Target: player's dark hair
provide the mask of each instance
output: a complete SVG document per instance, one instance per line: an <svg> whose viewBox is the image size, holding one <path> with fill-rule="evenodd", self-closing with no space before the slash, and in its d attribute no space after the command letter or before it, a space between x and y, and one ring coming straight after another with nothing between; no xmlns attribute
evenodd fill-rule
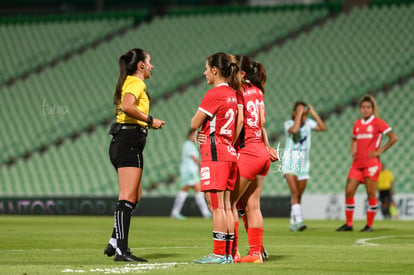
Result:
<svg viewBox="0 0 414 275"><path fill-rule="evenodd" d="M295 103L292 111L296 111L296 109L299 105L303 105L301 106L305 107L308 105L303 101L296 101Z"/></svg>
<svg viewBox="0 0 414 275"><path fill-rule="evenodd" d="M293 107L292 112L292 119L294 119L296 112L297 107L300 105L304 106L302 107L307 107L307 104L303 101L296 101Z"/></svg>
<svg viewBox="0 0 414 275"><path fill-rule="evenodd" d="M363 102L369 102L371 105L373 110L373 114L377 117L379 117L379 112L377 104L375 99L373 95L367 94L360 99L359 103L359 107L360 109Z"/></svg>
<svg viewBox="0 0 414 275"><path fill-rule="evenodd" d="M187 137L190 137L195 131L196 130L190 129L187 134Z"/></svg>
<svg viewBox="0 0 414 275"><path fill-rule="evenodd" d="M207 63L211 68L216 67L220 73L226 80L229 85L236 91L240 91L242 83L242 81L240 69L236 62L238 61L234 57L222 52L219 52L211 55L207 58Z"/></svg>
<svg viewBox="0 0 414 275"><path fill-rule="evenodd" d="M148 53L144 50L135 48L130 50L119 58L119 66L120 72L114 96L114 104L118 104L121 98L123 84L127 76L133 74L138 70L137 66L140 61L144 61L148 57Z"/></svg>
<svg viewBox="0 0 414 275"><path fill-rule="evenodd" d="M245 79L250 81L251 83L257 87L264 93L264 88L267 77L266 72L264 67L261 63L255 62L249 57L245 55L237 55L236 58L238 62L240 69L246 73L245 78Z"/></svg>

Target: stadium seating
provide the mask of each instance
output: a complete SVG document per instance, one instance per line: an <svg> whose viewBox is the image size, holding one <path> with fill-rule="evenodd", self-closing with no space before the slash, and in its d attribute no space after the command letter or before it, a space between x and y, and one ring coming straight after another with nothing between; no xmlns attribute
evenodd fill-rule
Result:
<svg viewBox="0 0 414 275"><path fill-rule="evenodd" d="M39 153L35 153L30 160L26 161L22 159L11 167L1 166L0 171L2 178L9 182L17 182L20 184L10 184L2 185L1 193L6 194L47 195L66 195L70 194L87 195L107 195L116 192L117 186L116 177L116 173L109 161L108 152L109 137L107 134L107 129L100 127L92 136L85 135L74 141L69 140L59 147L53 146L44 154Z"/></svg>
<svg viewBox="0 0 414 275"><path fill-rule="evenodd" d="M24 125L14 126L14 104L8 104L3 107L4 119L16 130L13 135L7 135L3 144L4 152L0 159L2 163L11 157L20 156L26 152L57 141L61 137L69 136L111 116L114 109L111 102L118 73L117 58L128 49L138 47L149 49L155 66L153 78L147 83L150 96L157 97L182 83L187 83L196 77L202 77L205 59L208 55L219 49L210 41L221 41L219 48L241 51L252 49L259 44L283 34L279 30L294 29L304 22L310 22L316 18L325 14L326 10L319 10L312 11L274 12L270 13L264 10L256 13L246 11L238 16L230 15L233 19L228 22L226 14L211 14L197 16L185 15L173 15L165 17L157 17L150 23L143 23L140 27L130 31L124 36L117 37L107 43L96 48L90 48L81 55L74 56L70 59L16 84L1 90L0 99L9 100L16 98L22 98L19 108L27 114L23 123L27 124L36 138L26 135ZM273 24L264 24L260 27L267 31L274 30L273 36L261 36L245 35L247 30L240 28L238 20L254 21L259 23L265 18ZM228 26L228 32L219 32L207 26L213 21ZM209 35L200 35L206 28ZM51 29L59 29L59 24ZM255 29L247 29L253 34ZM252 43L248 49L246 43ZM116 27L111 26L111 31ZM51 43L50 47L56 46Z"/></svg>
<svg viewBox="0 0 414 275"><path fill-rule="evenodd" d="M348 14L343 14L279 46L260 52L263 46L316 19L327 15L327 10L277 10L231 13L175 14L156 18L94 49L88 49L83 53L16 84L0 91L0 112L4 125L0 131L2 138L0 164L12 157L21 156L28 150L57 142L62 137L69 137L113 115L112 95L117 74L117 58L128 48L141 47L150 51L155 68L152 78L147 82L149 93L158 100L151 108L151 114L168 122L161 131L150 131L145 151L146 168L142 179L145 195L172 195L178 188L178 174L182 143L186 137L190 121L205 92L210 88L204 81L192 84L194 80L202 78L205 56L220 50L233 53L259 52L255 59L266 66L268 77L265 96L268 134L279 138L273 141L274 147L284 148L283 121L288 120L294 102L299 99L311 103L319 113L333 111L338 105L347 106L342 114L332 114L327 121L328 132L314 134L312 148L312 176L307 193L342 193L350 163L349 156L350 133L353 123L359 116L358 108L350 106L353 99L409 73L414 67L414 49L408 41L414 41L413 25L414 5L405 6L375 7L354 10ZM75 194L113 195L117 193L116 174L109 161L107 126L98 126L95 132L81 135L77 140L66 139L60 147L51 146L44 154L37 152L27 160L21 159L13 166L0 166L1 179L19 184L0 185L0 193L7 195L26 194L30 195ZM384 155L384 159L398 176L398 182L396 191L413 192L412 177L407 166L394 164L401 161L413 164L413 153L406 154L411 131L406 122L413 118L408 107L413 97L410 92L414 87L414 80L402 86L395 86L388 94L382 93L377 96L382 117L394 128L400 138L399 143ZM278 168L279 163L273 163L265 184L264 195L287 195L289 191ZM218 27L211 26L211 21L232 31L217 32ZM258 22L241 28L239 22ZM182 84L187 84L179 92L176 88ZM162 97L169 91L175 91L168 97ZM400 112L403 106L408 112ZM15 114L25 114L22 118Z"/></svg>
<svg viewBox="0 0 414 275"><path fill-rule="evenodd" d="M0 47L2 53L8 52L9 54L1 54L0 61L2 65L0 73L0 83L6 81L12 77L16 77L35 69L40 65L43 65L76 49L82 46L88 46L92 42L103 38L107 35L115 32L122 28L133 25L133 17L126 18L107 18L83 20L40 22L6 23L0 24L0 37L7 38L2 40Z"/></svg>
<svg viewBox="0 0 414 275"><path fill-rule="evenodd" d="M309 186L309 191L314 192L328 191L323 189L329 187L331 192L336 193L344 189L347 174L351 163L350 152L350 146L351 134L354 121L360 118L359 109L357 106L352 108L348 108L340 116L331 116L327 122L329 130L325 133L317 133L313 135L312 154L312 180ZM381 159L394 173L396 178L396 193L413 192L412 179L412 174L409 169L414 163L412 150L408 150L412 129L412 125L408 124L411 118L407 102L410 102L413 98L412 91L414 87L414 79L411 79L406 85L394 87L388 94L380 93L376 98L379 107L380 115L393 129L399 138L399 140L389 151L385 152ZM333 169L326 169L328 164L333 164ZM383 144L387 141L387 137L383 137ZM359 192L365 192L363 188Z"/></svg>
<svg viewBox="0 0 414 275"><path fill-rule="evenodd" d="M408 75L414 69L414 50L407 41L413 41L412 20L414 13L414 5L408 6L355 9L349 14L345 14L306 35L288 43L281 48L274 48L272 52L257 56L258 60L262 59L271 63L276 61L282 66L271 66L269 75L274 75L280 81L269 79L267 86L266 104L273 107L267 112L269 123L278 125L277 132L282 133L283 121L289 118L291 109L295 100L300 99L312 104L318 112L332 111L339 105L350 103L353 98L359 98L368 91L379 88L385 83L394 81L400 76ZM350 163L348 156L350 135L353 123L358 117L358 109L347 109L343 115L330 117L328 121L328 133L315 133L312 152L313 177L312 181L317 183L309 185L310 192L342 191ZM390 102L383 103L392 115L403 104L410 102L399 97L403 94L397 87L389 95L396 95L397 101L391 97ZM270 187L269 190L288 190L276 173L267 177L277 188ZM406 169L397 168L403 182L411 178ZM393 148L392 156L397 160L403 151L395 153L400 144ZM275 131L273 124L269 129L271 134ZM408 93L402 97L413 98ZM323 152L322 156L318 152Z"/></svg>
<svg viewBox="0 0 414 275"><path fill-rule="evenodd" d="M107 195L115 193L117 189L115 172L109 161L107 153L109 139L106 127L99 127L96 132L90 135L85 135L75 141L68 141L58 148L53 147L45 154L36 153L29 161L20 160L15 166L10 167L2 166L0 172L6 181L10 180L21 183L14 185L4 185L3 193L36 195L55 194L63 195L68 194L96 194ZM347 173L351 162L349 155L350 132L354 121L359 118L359 112L357 107L349 107L340 115L332 115L327 121L328 131L323 133L314 133L313 138L311 160L312 164L311 177L307 192L312 193L337 193L343 191ZM181 144L184 140L188 128L184 127L177 129L178 125L185 124L166 120L172 125L167 124L162 131L151 131L145 154L145 163L151 163L151 168L145 169L143 180L144 193L169 195L177 189L178 178L172 185L160 180L178 172ZM401 140L383 156L382 160L386 162L389 168L393 170L397 178L396 192L412 192L413 186L409 184L412 179L410 171L407 167L411 167L414 161L412 154L408 154L406 150L410 141L411 129L405 124L409 119L408 115L396 114L392 111L399 108L402 102L409 102L406 98L412 98L412 90L414 86L414 80L410 80L407 84L402 87L397 86L387 94L378 94L377 99L382 116L393 128ZM266 181L264 191L264 195L288 194L287 187L279 170L280 163L273 163ZM180 113L188 122L194 110L187 108ZM158 188L155 193L148 191L152 182L158 182ZM282 137L274 146L279 143L282 150L284 142ZM177 99L170 101L178 100L185 95L176 95ZM194 90L201 97L203 92ZM197 106L196 101L189 106ZM358 192L364 192L362 187ZM181 137L169 139L175 136Z"/></svg>
<svg viewBox="0 0 414 275"><path fill-rule="evenodd" d="M296 98L314 104L319 111L331 111L339 104L344 104L353 98L357 98L368 91L379 88L385 83L392 81L403 75L407 75L414 66L414 49L408 41L414 41L413 22L407 19L414 17L414 5L408 7L392 8L391 10L401 11L400 19L393 24L389 23L391 18L396 17L387 9L355 9L349 14L341 14L337 19L333 20L309 33L289 42L281 48L273 48L271 52L259 55L256 60L266 60L266 64L279 64L275 66L267 66L270 77L267 84L268 103L273 107L270 114L272 118L276 118L275 122L281 129L284 118L279 114L288 114ZM291 102L287 105L287 99Z"/></svg>

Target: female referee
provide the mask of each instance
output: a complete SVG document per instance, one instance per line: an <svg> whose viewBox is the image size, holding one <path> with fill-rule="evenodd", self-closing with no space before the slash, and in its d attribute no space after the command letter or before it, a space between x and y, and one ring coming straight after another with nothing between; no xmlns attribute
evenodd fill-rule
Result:
<svg viewBox="0 0 414 275"><path fill-rule="evenodd" d="M238 112L235 141L239 155L238 161L239 175L238 181L232 194L232 204L233 218L235 221L235 240L233 252L235 262L243 262L262 263L263 259L262 255L263 251L263 219L260 207L260 198L264 181L269 169L271 160L274 161L278 159L275 150L269 146L265 128L264 87L267 78L264 66L260 63L253 62L249 56L239 55L236 58L238 62L244 82L241 92L237 94L238 104ZM243 204L247 218L247 231L250 250L248 255L240 259L240 255L238 251L238 215L236 206L242 197L241 204Z"/></svg>
<svg viewBox="0 0 414 275"><path fill-rule="evenodd" d="M212 213L214 249L212 253L194 262L201 264L220 264L233 263L230 247L234 238L233 217L231 212L230 193L233 189L237 175L237 154L232 144L234 136L234 132L237 113L237 104L236 91L240 91L241 79L238 65L232 61L230 55L220 52L212 55L207 58L204 74L208 84L214 86L205 95L191 122L191 128L195 130L202 128L200 132L208 138L199 146L202 158L200 167L201 181L201 189L205 194L207 202Z"/></svg>
<svg viewBox="0 0 414 275"><path fill-rule="evenodd" d="M355 204L354 197L357 188L360 183L365 183L366 190L368 198L368 208L366 214L366 226L359 231L364 232L373 232L372 228L377 208L377 199L376 195L377 189L377 181L381 168L379 156L397 142L398 138L386 122L378 117L378 110L376 102L372 95L366 95L359 101L359 107L362 118L357 120L354 124L351 143L351 156L353 160L351 167L349 171L345 191L345 211L346 223L335 231L353 231L353 216ZM380 148L382 137L385 133L389 138L386 144Z"/></svg>
<svg viewBox="0 0 414 275"><path fill-rule="evenodd" d="M146 262L146 260L135 256L131 253L128 247L128 237L131 217L131 213L134 209L141 196L141 179L143 168L143 151L145 146L147 133L149 128L156 129L161 129L165 122L149 115L150 100L146 90L146 86L144 80L150 78L153 67L149 53L141 49L132 49L119 58L119 64L120 72L114 96L114 103L116 106L116 122L111 127L110 133L113 137L109 149L110 159L118 174L118 181L120 190L118 203L114 213L114 218L115 222L112 234L108 244L104 250L104 254L111 256L115 255L114 260L117 261L140 262Z"/></svg>

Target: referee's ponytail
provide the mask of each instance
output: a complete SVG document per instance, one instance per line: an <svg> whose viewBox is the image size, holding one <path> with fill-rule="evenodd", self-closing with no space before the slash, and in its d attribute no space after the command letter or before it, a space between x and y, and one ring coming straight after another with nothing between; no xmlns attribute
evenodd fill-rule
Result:
<svg viewBox="0 0 414 275"><path fill-rule="evenodd" d="M138 65L139 61L144 61L148 54L145 50L135 48L130 50L125 54L120 57L118 62L120 71L118 79L116 86L114 97L114 104L117 105L121 99L122 91L122 87L127 76L134 74L137 70Z"/></svg>

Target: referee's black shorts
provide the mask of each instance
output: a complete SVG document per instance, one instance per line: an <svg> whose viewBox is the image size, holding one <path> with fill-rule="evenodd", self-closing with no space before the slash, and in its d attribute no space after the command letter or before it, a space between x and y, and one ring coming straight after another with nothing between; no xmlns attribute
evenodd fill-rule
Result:
<svg viewBox="0 0 414 275"><path fill-rule="evenodd" d="M391 201L391 190L380 190L379 193L379 198L382 203L392 202Z"/></svg>
<svg viewBox="0 0 414 275"><path fill-rule="evenodd" d="M143 156L143 152L146 142L147 129L137 126L137 129L121 129L118 134L114 134L109 147L109 151L110 159L115 169L122 167L132 167L143 168L144 162Z"/></svg>

